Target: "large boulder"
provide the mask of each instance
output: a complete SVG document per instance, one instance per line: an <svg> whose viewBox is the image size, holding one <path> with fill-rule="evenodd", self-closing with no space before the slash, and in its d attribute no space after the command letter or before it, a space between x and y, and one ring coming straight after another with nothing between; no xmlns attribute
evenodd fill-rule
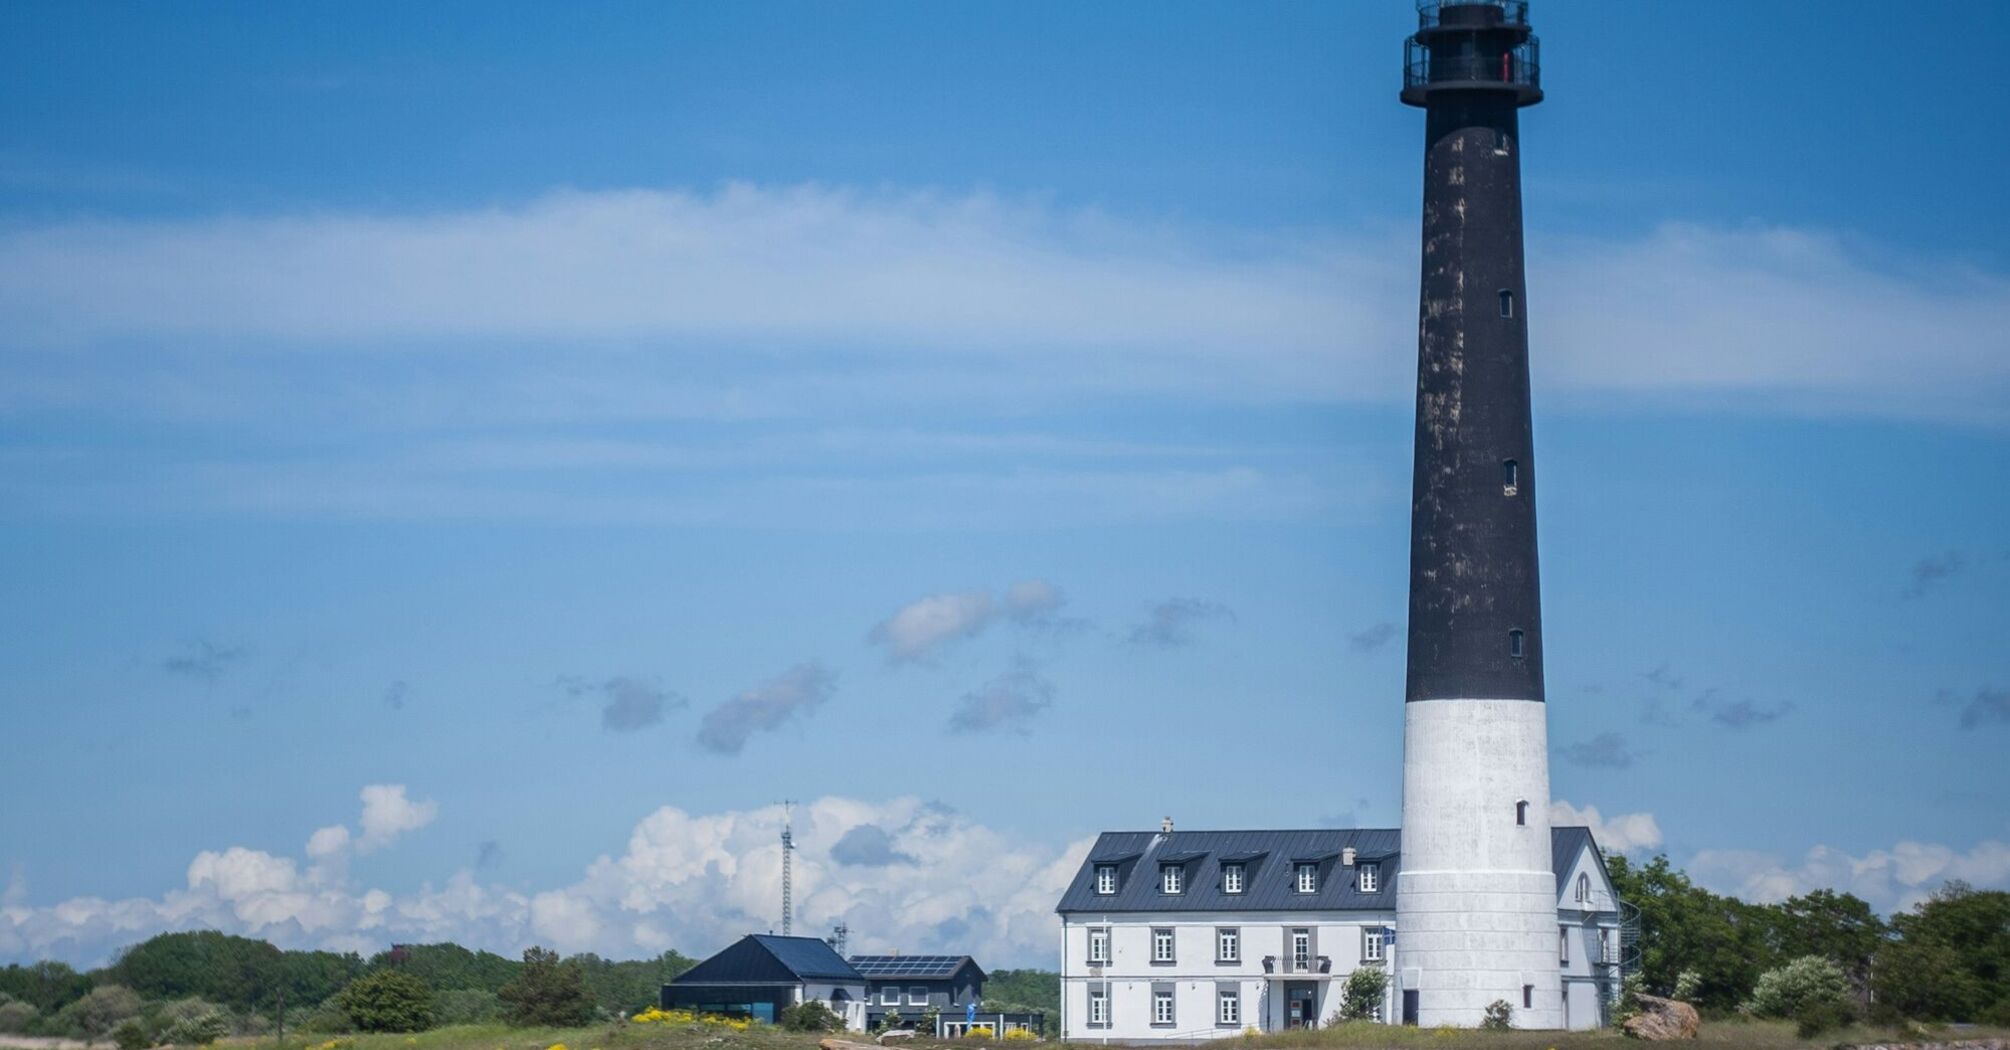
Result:
<svg viewBox="0 0 2010 1050"><path fill-rule="evenodd" d="M1621 1028L1627 1036L1652 1041L1695 1039L1701 1022L1697 1011L1688 1003L1639 993L1636 997L1640 1012L1623 1022Z"/></svg>

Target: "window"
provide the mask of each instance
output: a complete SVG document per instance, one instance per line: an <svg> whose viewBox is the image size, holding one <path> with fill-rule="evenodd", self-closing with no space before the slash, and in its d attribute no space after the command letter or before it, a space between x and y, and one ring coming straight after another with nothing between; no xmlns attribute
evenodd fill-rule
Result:
<svg viewBox="0 0 2010 1050"><path fill-rule="evenodd" d="M1498 292L1499 304L1499 313L1502 318L1514 318L1514 294L1512 290L1503 289Z"/></svg>
<svg viewBox="0 0 2010 1050"><path fill-rule="evenodd" d="M1509 631L1508 645L1510 658L1519 660L1525 657L1525 639L1524 632L1520 629L1513 629Z"/></svg>
<svg viewBox="0 0 2010 1050"><path fill-rule="evenodd" d="M1362 863L1358 869L1358 889L1364 893L1373 893L1378 891L1379 883L1379 863Z"/></svg>
<svg viewBox="0 0 2010 1050"><path fill-rule="evenodd" d="M1161 865L1161 888L1163 894L1180 894L1183 889L1183 866L1176 864Z"/></svg>
<svg viewBox="0 0 2010 1050"><path fill-rule="evenodd" d="M1522 999L1524 1008L1532 1008L1532 1001L1533 985L1526 984L1522 986Z"/></svg>
<svg viewBox="0 0 2010 1050"><path fill-rule="evenodd" d="M929 1001L929 990L924 986L910 986L907 991L909 1005L927 1005Z"/></svg>
<svg viewBox="0 0 2010 1050"><path fill-rule="evenodd" d="M1091 928L1088 932L1088 962L1092 964L1103 964L1109 962L1109 943L1110 931L1106 928Z"/></svg>
<svg viewBox="0 0 2010 1050"><path fill-rule="evenodd" d="M1384 954L1385 930L1380 927L1364 927L1363 932L1361 959L1365 962L1378 962L1383 960Z"/></svg>
<svg viewBox="0 0 2010 1050"><path fill-rule="evenodd" d="M1222 869L1223 882L1222 887L1224 893L1237 894L1244 892L1245 869L1243 863L1225 864Z"/></svg>
<svg viewBox="0 0 2010 1050"><path fill-rule="evenodd" d="M1152 961L1156 964L1167 964L1175 962L1175 951L1174 930L1170 928L1153 928L1152 933L1153 954Z"/></svg>
<svg viewBox="0 0 2010 1050"><path fill-rule="evenodd" d="M1308 972L1311 968L1311 938L1309 929L1294 929L1291 936L1292 968L1294 972Z"/></svg>
<svg viewBox="0 0 2010 1050"><path fill-rule="evenodd" d="M1601 960L1606 963L1614 963L1618 961L1611 930L1607 929L1601 929L1599 935Z"/></svg>
<svg viewBox="0 0 2010 1050"><path fill-rule="evenodd" d="M1492 133L1493 141L1493 151L1498 155L1506 155L1509 151L1508 138L1502 129L1494 129Z"/></svg>
<svg viewBox="0 0 2010 1050"><path fill-rule="evenodd" d="M880 1001L882 1005L894 1006L899 1004L900 991L899 987L894 985L883 985L880 990Z"/></svg>
<svg viewBox="0 0 2010 1050"><path fill-rule="evenodd" d="M1565 965L1569 964L1569 932L1567 927L1559 927L1559 963Z"/></svg>
<svg viewBox="0 0 2010 1050"><path fill-rule="evenodd" d="M1302 862L1295 866L1295 883L1296 891L1300 893L1317 893L1319 886L1319 880L1318 863Z"/></svg>
<svg viewBox="0 0 2010 1050"><path fill-rule="evenodd" d="M1170 1026L1175 1023L1174 1004L1174 997L1171 991L1153 991L1153 1016L1152 1025L1157 1026Z"/></svg>
<svg viewBox="0 0 2010 1050"><path fill-rule="evenodd" d="M1504 494L1512 496L1518 494L1519 484L1519 478L1518 461L1512 459L1504 460L1502 473Z"/></svg>
<svg viewBox="0 0 2010 1050"><path fill-rule="evenodd" d="M1516 824L1519 826L1526 826L1527 822L1527 814L1529 803L1525 800L1519 800L1515 803L1516 811Z"/></svg>
<svg viewBox="0 0 2010 1050"><path fill-rule="evenodd" d="M1117 869L1116 865L1097 865L1095 869L1095 892L1100 895L1110 895L1116 893L1118 884Z"/></svg>
<svg viewBox="0 0 2010 1050"><path fill-rule="evenodd" d="M1225 963L1239 962L1239 928L1230 928L1217 928L1217 961Z"/></svg>
<svg viewBox="0 0 2010 1050"><path fill-rule="evenodd" d="M1239 990L1219 989L1217 995L1218 1004L1217 1013L1217 1024L1224 1026L1235 1026L1240 1024L1240 1013Z"/></svg>
<svg viewBox="0 0 2010 1050"><path fill-rule="evenodd" d="M1579 902L1588 902L1590 898L1590 887L1588 873L1580 873L1576 882L1575 899Z"/></svg>
<svg viewBox="0 0 2010 1050"><path fill-rule="evenodd" d="M1104 1027L1109 1024L1108 1003L1108 995L1106 990L1096 988L1092 988L1089 993L1088 1008L1088 1022L1091 1026Z"/></svg>

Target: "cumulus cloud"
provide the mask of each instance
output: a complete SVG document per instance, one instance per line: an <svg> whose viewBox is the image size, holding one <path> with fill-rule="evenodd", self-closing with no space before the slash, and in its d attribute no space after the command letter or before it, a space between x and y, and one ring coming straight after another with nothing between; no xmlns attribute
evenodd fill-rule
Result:
<svg viewBox="0 0 2010 1050"><path fill-rule="evenodd" d="M216 645L206 640L197 640L189 645L186 651L163 660L160 666L166 672L198 679L208 684L214 684L230 666L242 659L244 651L241 647Z"/></svg>
<svg viewBox="0 0 2010 1050"><path fill-rule="evenodd" d="M0 911L0 958L63 958L87 965L106 960L117 948L168 929L212 928L271 940L283 946L365 951L392 941L450 941L511 956L533 942L620 958L652 955L671 947L704 956L748 931L773 927L779 906L781 806L701 815L666 805L638 821L621 852L592 859L570 882L522 891L483 883L468 869L398 895L344 881L320 884L302 873L296 860L240 847L198 853L182 885L157 897L114 900L79 896L40 908L12 898ZM907 797L878 802L828 796L795 809L797 919L808 929L849 923L858 951L968 951L1001 966L1038 964L1050 957L1058 927L1051 908L1091 845L1087 839L1056 849L992 830L942 806Z"/></svg>
<svg viewBox="0 0 2010 1050"><path fill-rule="evenodd" d="M1813 847L1795 863L1767 851L1702 849L1685 868L1690 875L1707 888L1757 902L1774 902L1823 888L1853 893L1885 912L1909 909L1924 900L1936 888L1949 880L1960 880L1982 888L2010 888L2010 844L1988 839L1963 852L1945 845L1905 841L1858 856L1823 845Z"/></svg>
<svg viewBox="0 0 2010 1050"><path fill-rule="evenodd" d="M1394 639L1399 630L1393 623L1383 621L1349 635L1350 648L1357 652L1370 652L1378 650Z"/></svg>
<svg viewBox="0 0 2010 1050"><path fill-rule="evenodd" d="M1966 559L1959 551L1949 551L1942 554L1923 558L1914 563L1910 570L1908 583L1901 592L1901 596L1908 599L1920 598L1932 588L1960 572L1966 566Z"/></svg>
<svg viewBox="0 0 2010 1050"><path fill-rule="evenodd" d="M1169 648L1184 648L1196 642L1194 630L1201 623L1219 620L1234 621L1235 615L1226 606L1210 601L1188 598L1171 598L1157 604L1149 612L1146 619L1131 629L1127 640L1134 645L1148 645Z"/></svg>
<svg viewBox="0 0 2010 1050"><path fill-rule="evenodd" d="M1579 808L1564 800L1552 800L1549 815L1552 826L1587 826L1601 848L1610 853L1624 853L1639 849L1652 849L1663 845L1663 836L1653 815L1648 813L1616 814L1609 818L1604 817L1594 804Z"/></svg>
<svg viewBox="0 0 2010 1050"><path fill-rule="evenodd" d="M1066 600L1060 589L1050 582L1042 579L1029 579L1011 584L1005 592L1003 606L1008 616L1020 622L1033 623L1048 619L1064 605Z"/></svg>
<svg viewBox="0 0 2010 1050"><path fill-rule="evenodd" d="M925 658L947 643L975 636L988 626L995 614L995 604L990 594L981 590L925 596L903 607L870 630L869 640L886 648L891 661L900 662Z"/></svg>
<svg viewBox="0 0 2010 1050"><path fill-rule="evenodd" d="M319 862L346 854L351 845L351 833L345 825L333 825L318 829L310 837L305 847L309 859Z"/></svg>
<svg viewBox="0 0 2010 1050"><path fill-rule="evenodd" d="M1051 706L1055 691L1053 684L1039 674L1036 666L1021 658L1012 668L978 689L963 695L949 720L950 729L960 732L980 732L1003 729L1025 733L1030 721L1042 711Z"/></svg>
<svg viewBox="0 0 2010 1050"><path fill-rule="evenodd" d="M361 833L355 841L358 852L370 852L388 845L402 834L424 827L435 819L438 813L438 804L433 801L414 801L408 797L406 786L401 784L381 784L365 786L360 794L363 807L359 822Z"/></svg>
<svg viewBox="0 0 2010 1050"><path fill-rule="evenodd" d="M709 711L703 719L696 739L703 748L719 754L739 754L754 733L779 729L797 716L810 714L828 700L836 687L836 672L815 661L797 664L781 676L739 694Z"/></svg>
<svg viewBox="0 0 2010 1050"><path fill-rule="evenodd" d="M1617 732L1603 732L1587 741L1581 741L1564 747L1560 752L1564 760L1572 764L1588 768L1624 769L1630 767L1641 753L1629 747L1625 737Z"/></svg>

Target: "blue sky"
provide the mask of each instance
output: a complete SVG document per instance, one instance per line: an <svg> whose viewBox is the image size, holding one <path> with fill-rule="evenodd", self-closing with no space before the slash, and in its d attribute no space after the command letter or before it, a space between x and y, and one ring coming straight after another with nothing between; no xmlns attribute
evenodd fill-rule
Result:
<svg viewBox="0 0 2010 1050"><path fill-rule="evenodd" d="M1365 4L532 6L7 6L0 21L0 331L0 694L8 724L0 770L0 957L94 960L156 929L213 924L293 944L372 949L393 938L693 954L774 922L778 801L802 799L802 923L849 922L864 947L974 950L990 964L1052 964L1051 903L1086 838L1107 827L1389 825L1397 819L1420 115L1394 101L1408 3ZM1763 898L1833 884L1895 909L1949 877L2010 886L2010 797L1994 767L2010 738L2010 262L1994 200L2007 147L1984 126L1991 71L1947 59L1944 33L2010 41L2010 12L1950 5L1807 11L1782 6L1548 3L1536 6L1550 100L1523 119L1554 796L1618 848L1666 852L1717 888Z"/></svg>

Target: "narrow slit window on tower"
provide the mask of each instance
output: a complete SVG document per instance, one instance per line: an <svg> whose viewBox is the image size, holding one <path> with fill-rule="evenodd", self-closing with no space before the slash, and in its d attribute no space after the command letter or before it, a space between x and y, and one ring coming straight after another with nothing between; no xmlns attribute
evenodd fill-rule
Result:
<svg viewBox="0 0 2010 1050"><path fill-rule="evenodd" d="M1504 494L1511 496L1518 494L1519 484L1519 469L1518 460L1509 459L1502 462L1502 481Z"/></svg>
<svg viewBox="0 0 2010 1050"><path fill-rule="evenodd" d="M1512 290L1503 289L1498 292L1499 306L1499 313L1502 318L1514 318L1514 294Z"/></svg>
<svg viewBox="0 0 2010 1050"><path fill-rule="evenodd" d="M1527 822L1527 815L1529 803L1525 800L1518 800L1515 804L1517 826L1526 826Z"/></svg>
<svg viewBox="0 0 2010 1050"><path fill-rule="evenodd" d="M1509 630L1508 644L1509 654L1512 659L1522 659L1525 655L1525 639L1524 632L1519 629Z"/></svg>
<svg viewBox="0 0 2010 1050"><path fill-rule="evenodd" d="M1493 132L1493 149L1496 154L1503 155L1509 153L1508 137L1503 130L1496 128Z"/></svg>
<svg viewBox="0 0 2010 1050"><path fill-rule="evenodd" d="M1532 1001L1533 985L1524 984L1522 987L1523 1008L1532 1008Z"/></svg>

